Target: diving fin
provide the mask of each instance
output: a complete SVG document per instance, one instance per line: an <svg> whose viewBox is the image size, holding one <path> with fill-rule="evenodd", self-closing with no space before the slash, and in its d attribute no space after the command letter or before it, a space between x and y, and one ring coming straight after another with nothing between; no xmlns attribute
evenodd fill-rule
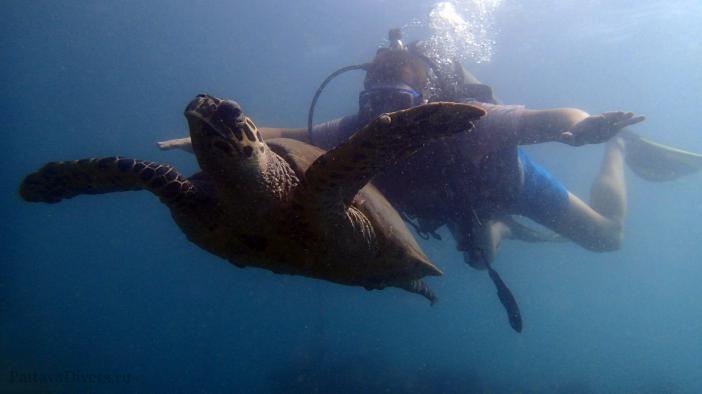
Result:
<svg viewBox="0 0 702 394"><path fill-rule="evenodd" d="M519 308L515 298L509 289L496 271L488 264L486 264L489 275L496 287L498 296L507 313L510 325L516 332L521 333L522 329L522 320Z"/></svg>
<svg viewBox="0 0 702 394"><path fill-rule="evenodd" d="M625 160L629 168L637 175L649 181L660 182L675 180L683 176L699 172L702 168L702 155L657 143L643 138L628 130L624 130L620 134L625 143Z"/></svg>

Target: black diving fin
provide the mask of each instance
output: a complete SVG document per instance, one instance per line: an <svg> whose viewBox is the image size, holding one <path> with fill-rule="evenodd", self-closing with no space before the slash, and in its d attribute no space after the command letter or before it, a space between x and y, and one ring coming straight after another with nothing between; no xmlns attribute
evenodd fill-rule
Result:
<svg viewBox="0 0 702 394"><path fill-rule="evenodd" d="M496 287L498 296L507 313L510 325L516 332L521 333L522 329L522 317L516 300L512 293L496 271L488 264L486 265L489 275Z"/></svg>

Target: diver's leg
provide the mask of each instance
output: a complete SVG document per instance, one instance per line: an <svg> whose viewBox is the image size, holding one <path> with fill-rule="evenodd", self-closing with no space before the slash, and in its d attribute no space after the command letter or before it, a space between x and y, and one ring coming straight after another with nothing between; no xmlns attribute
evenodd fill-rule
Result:
<svg viewBox="0 0 702 394"><path fill-rule="evenodd" d="M488 220L479 224L475 224L468 234L465 228L453 224L449 224L449 228L457 242L457 249L463 251L464 257L464 261L468 264L477 269L485 269L487 264L493 263L502 240L511 236L511 230L506 224L498 220Z"/></svg>
<svg viewBox="0 0 702 394"><path fill-rule="evenodd" d="M612 220L600 214L576 196L569 192L568 195L568 206L564 214L557 223L547 224L548 227L573 241L585 248L594 251L612 251L620 248L623 235L622 228L623 230L622 222L618 220Z"/></svg>
<svg viewBox="0 0 702 394"><path fill-rule="evenodd" d="M591 187L590 206L601 215L610 220L619 222L622 226L626 212L626 188L624 178L624 142L620 137L616 137L608 142L604 159L598 176Z"/></svg>
<svg viewBox="0 0 702 394"><path fill-rule="evenodd" d="M511 236L511 230L506 224L499 220L490 220L483 223L482 229L476 243L476 247L483 252L483 263L488 264L493 263L496 258L497 252L501 244L502 240Z"/></svg>
<svg viewBox="0 0 702 394"><path fill-rule="evenodd" d="M558 222L549 226L559 233L569 238L587 249L595 251L612 251L620 248L623 236L623 224L626 212L626 190L623 171L624 150L621 138L616 138L609 142L607 148L600 172L591 189L591 203L588 205L572 193L568 192L568 206Z"/></svg>
<svg viewBox="0 0 702 394"><path fill-rule="evenodd" d="M178 149L193 153L191 141L190 137L186 137L184 138L167 140L165 141L161 141L157 142L159 149L164 150L169 150Z"/></svg>

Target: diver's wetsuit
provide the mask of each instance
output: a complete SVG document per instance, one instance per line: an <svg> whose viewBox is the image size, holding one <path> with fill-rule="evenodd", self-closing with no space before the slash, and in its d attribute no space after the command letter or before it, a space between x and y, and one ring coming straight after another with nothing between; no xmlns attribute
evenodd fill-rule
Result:
<svg viewBox="0 0 702 394"><path fill-rule="evenodd" d="M430 233L447 223L458 243L458 250L467 251L471 249L471 241L477 224L507 214L517 214L526 216L537 222L548 226L558 222L568 206L567 190L544 169L531 161L523 151L516 146L510 146L488 154L481 153L481 136L498 129L502 132L518 132L524 107L472 102L486 109L487 114L476 123L470 137L466 135L459 135L431 143L409 159L392 167L375 178L373 182L398 210L418 220L420 232ZM334 120L315 126L310 137L312 143L325 149L330 149L346 140L362 126L355 115Z"/></svg>

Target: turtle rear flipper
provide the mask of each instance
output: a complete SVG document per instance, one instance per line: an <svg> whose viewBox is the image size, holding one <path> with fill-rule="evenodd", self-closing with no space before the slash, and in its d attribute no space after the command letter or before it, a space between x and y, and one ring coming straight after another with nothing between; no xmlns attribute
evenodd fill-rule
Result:
<svg viewBox="0 0 702 394"><path fill-rule="evenodd" d="M702 168L702 155L657 143L643 138L630 131L620 133L625 143L626 155L625 153L625 160L630 169L639 176L647 180L657 182L669 181L677 179L683 176L699 172Z"/></svg>
<svg viewBox="0 0 702 394"><path fill-rule="evenodd" d="M388 167L408 157L432 140L470 130L473 126L472 122L484 115L485 111L477 106L455 103L432 103L404 110L382 115L357 132L347 141L317 159L306 172L307 191L311 191L323 205L349 204L359 190L369 182L373 176Z"/></svg>
<svg viewBox="0 0 702 394"><path fill-rule="evenodd" d="M124 191L149 190L160 198L162 202L169 203L182 197L185 193L194 192L194 185L176 170L169 166L152 162L114 157L98 159L85 159L76 161L56 162L48 163L36 172L29 175L23 180L19 191L22 198L27 201L38 202L54 203L83 194L100 194Z"/></svg>

